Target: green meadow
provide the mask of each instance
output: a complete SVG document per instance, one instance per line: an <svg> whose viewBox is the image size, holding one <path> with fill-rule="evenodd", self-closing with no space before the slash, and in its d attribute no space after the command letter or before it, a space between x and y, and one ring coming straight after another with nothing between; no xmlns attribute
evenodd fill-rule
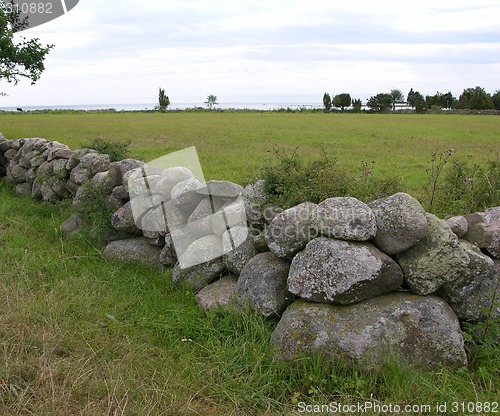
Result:
<svg viewBox="0 0 500 416"><path fill-rule="evenodd" d="M278 361L268 345L274 322L255 316L207 315L197 308L192 290L172 285L170 270L161 272L136 264L104 260L101 244L79 235L68 241L60 233L59 226L72 212L69 202L56 205L41 204L29 198L17 197L0 179L0 415L225 415L229 416L301 414L299 404L314 405L372 403L382 405L425 406L408 414L437 414L436 405L473 404L471 415L486 414L484 404L498 402L500 382L500 355L498 345L477 338L475 328L466 329L468 369L443 368L435 371L399 367L394 362L378 374L367 374L339 362L327 369L319 360L305 359L292 366ZM256 178L262 165L267 163L273 146L297 152L304 158L317 158L325 151L355 173L364 161L374 161L377 176L398 176L410 189L425 187L430 157L433 151L454 148L458 156L482 165L499 157L500 117L484 116L285 113L174 112L170 113L126 113L0 114L0 130L7 138L42 137L77 147L96 138L129 142L131 154L146 161L189 146L197 147L206 178L232 180L244 184Z"/></svg>
<svg viewBox="0 0 500 416"><path fill-rule="evenodd" d="M340 164L354 172L361 167L362 161L370 162L375 161L374 172L378 177L394 176L403 180L410 191L426 184L426 172L432 152L439 150L455 149L457 156L478 163L500 158L500 117L484 116L393 114L326 114L319 112L214 112L122 113L63 113L0 114L0 130L6 138L42 137L48 140L56 140L75 148L96 138L117 141L131 142L130 149L133 156L148 161L170 152L192 146L196 146L207 179L231 180L244 185L256 178L262 165L267 163L268 153L275 146L291 151L296 150L303 158L317 158L324 152L338 160Z"/></svg>

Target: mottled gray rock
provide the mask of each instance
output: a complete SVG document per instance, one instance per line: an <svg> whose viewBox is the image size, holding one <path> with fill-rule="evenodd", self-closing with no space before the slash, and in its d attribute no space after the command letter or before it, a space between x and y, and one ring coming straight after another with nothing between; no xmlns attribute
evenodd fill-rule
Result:
<svg viewBox="0 0 500 416"><path fill-rule="evenodd" d="M59 179L55 177L51 177L46 180L42 182L40 190L42 198L45 202L55 203L69 196L69 193L66 186L66 181L63 179Z"/></svg>
<svg viewBox="0 0 500 416"><path fill-rule="evenodd" d="M251 229L251 233L254 243L256 247L259 252L266 252L270 251L267 245L266 236L266 231L260 231L256 229Z"/></svg>
<svg viewBox="0 0 500 416"><path fill-rule="evenodd" d="M111 224L117 231L121 231L133 234L138 232L139 230L136 224L133 213L131 203L127 202L126 204L115 212L113 214L111 218Z"/></svg>
<svg viewBox="0 0 500 416"><path fill-rule="evenodd" d="M401 192L388 197L373 201L369 205L375 215L377 230L374 240L375 245L382 251L387 254L392 255L406 250L415 244L424 237L427 229L427 220L425 210L417 200L408 194Z"/></svg>
<svg viewBox="0 0 500 416"><path fill-rule="evenodd" d="M159 261L160 249L151 245L146 238L139 237L141 238L134 238L125 240L111 241L106 247L103 254L106 258L129 261L136 261L155 268L161 268L161 265Z"/></svg>
<svg viewBox="0 0 500 416"><path fill-rule="evenodd" d="M443 365L465 367L467 362L463 339L457 317L447 303L439 297L433 296L423 297L407 293L393 293L348 306L340 306L312 303L302 300L295 301L285 312L272 334L271 341L273 346L279 350L281 357L290 362L306 356L321 356L326 366L333 366L334 362L356 363L366 370L379 369L388 363L391 356L403 365L417 366L437 370Z"/></svg>
<svg viewBox="0 0 500 416"><path fill-rule="evenodd" d="M89 170L89 177L93 177L96 173L100 172L104 172L109 170L111 162L109 156L104 154L94 153L88 153L82 157L80 161L80 165Z"/></svg>
<svg viewBox="0 0 500 416"><path fill-rule="evenodd" d="M191 267L182 268L178 262L172 270L172 279L175 285L185 284L195 291L198 291L218 278L224 272L224 264L222 259L220 256L219 258L211 260L205 263L195 265Z"/></svg>
<svg viewBox="0 0 500 416"><path fill-rule="evenodd" d="M161 252L160 257L160 262L165 266L173 266L177 263L177 258L173 241L171 234L166 234L164 238L164 245Z"/></svg>
<svg viewBox="0 0 500 416"><path fill-rule="evenodd" d="M73 153L69 147L56 141L54 141L49 144L48 149L49 151L47 160L50 161L54 160L59 158L70 159L73 154Z"/></svg>
<svg viewBox="0 0 500 416"><path fill-rule="evenodd" d="M32 159L31 158L30 166L33 168L38 168L44 163L47 161L43 156L39 155L40 156L37 156Z"/></svg>
<svg viewBox="0 0 500 416"><path fill-rule="evenodd" d="M213 233L218 235L222 235L229 229L236 226L242 226L246 227L247 225L245 210L242 197L238 197L236 200L229 201L214 214L211 221Z"/></svg>
<svg viewBox="0 0 500 416"><path fill-rule="evenodd" d="M204 197L196 192L201 183L195 178L189 178L178 183L171 189L170 196L172 202L174 206L186 212L192 212L198 205Z"/></svg>
<svg viewBox="0 0 500 416"><path fill-rule="evenodd" d="M129 199L129 195L127 191L123 185L119 185L121 186L116 186L112 191L112 195L118 199L127 200Z"/></svg>
<svg viewBox="0 0 500 416"><path fill-rule="evenodd" d="M91 174L91 169L79 164L79 165L72 169L70 175L70 180L74 183L78 185L81 185L92 177Z"/></svg>
<svg viewBox="0 0 500 416"><path fill-rule="evenodd" d="M65 179L69 178L70 172L66 169L67 164L67 160L65 159L55 159L53 162L53 175L60 179Z"/></svg>
<svg viewBox="0 0 500 416"><path fill-rule="evenodd" d="M497 273L489 277L484 278L474 290L461 300L456 302L448 302L457 315L459 319L470 321L483 321L487 319L497 320L500 319L500 270Z"/></svg>
<svg viewBox="0 0 500 416"><path fill-rule="evenodd" d="M80 187L81 186L77 184L70 180L67 180L66 185L67 189L74 198L77 194L78 190Z"/></svg>
<svg viewBox="0 0 500 416"><path fill-rule="evenodd" d="M157 192L163 195L167 200L171 199L171 193L173 188L178 184L191 178L194 178L192 171L185 167L170 167L172 168L163 169L160 175L160 179L157 184Z"/></svg>
<svg viewBox="0 0 500 416"><path fill-rule="evenodd" d="M209 261L222 256L223 251L222 248L222 238L215 235L209 235L197 239L189 245L189 246L178 258L181 266L185 268L208 262Z"/></svg>
<svg viewBox="0 0 500 416"><path fill-rule="evenodd" d="M270 251L280 258L286 258L290 259L305 247L307 243L318 236L318 231L316 225L316 212L318 205L310 202L306 202L286 210L274 218L266 229L266 239L267 245Z"/></svg>
<svg viewBox="0 0 500 416"><path fill-rule="evenodd" d="M450 226L451 229L458 238L461 238L465 236L468 230L468 224L467 220L465 216L454 216L445 219L446 223Z"/></svg>
<svg viewBox="0 0 500 416"><path fill-rule="evenodd" d="M15 187L15 191L16 195L23 196L31 196L32 186L32 184L31 183L23 182L25 183L17 184Z"/></svg>
<svg viewBox="0 0 500 416"><path fill-rule="evenodd" d="M203 196L207 196L210 195L226 199L235 199L239 197L243 194L243 188L239 185L232 182L226 181L222 181L213 180L200 184L197 190L198 193Z"/></svg>
<svg viewBox="0 0 500 416"><path fill-rule="evenodd" d="M199 307L206 311L217 310L231 311L237 308L237 304L235 300L236 296L237 280L238 280L236 276L228 275L201 289L196 296L196 301Z"/></svg>
<svg viewBox="0 0 500 416"><path fill-rule="evenodd" d="M473 244L464 240L460 240L460 244L468 257L469 261L465 270L456 280L443 284L437 293L449 302L458 302L467 297L470 293L474 292L477 287L484 279L492 276L495 272L494 264L492 259L484 254Z"/></svg>
<svg viewBox="0 0 500 416"><path fill-rule="evenodd" d="M255 256L259 253L256 247L247 227L245 226L232 227L232 228L224 233L222 238L224 255L224 261L229 271L238 275L240 274L246 264Z"/></svg>
<svg viewBox="0 0 500 416"><path fill-rule="evenodd" d="M135 169L144 167L146 164L140 160L128 158L115 163L119 168L120 172L122 176L127 172Z"/></svg>
<svg viewBox="0 0 500 416"><path fill-rule="evenodd" d="M403 284L403 274L399 266L388 256L369 243L350 242L320 237L308 243L304 251L297 254L292 261L288 281L288 290L298 296L312 301L341 304L348 304L357 302L398 289Z"/></svg>
<svg viewBox="0 0 500 416"><path fill-rule="evenodd" d="M18 151L18 150L12 148L4 152L4 157L8 160L6 161L10 161L17 155Z"/></svg>
<svg viewBox="0 0 500 416"><path fill-rule="evenodd" d="M151 209L141 218L141 224L140 228L145 232L169 232L167 223L167 219L164 204L159 206Z"/></svg>
<svg viewBox="0 0 500 416"><path fill-rule="evenodd" d="M343 240L356 241L366 241L373 238L376 234L377 229L375 217L371 209L365 204L355 198L349 197L336 197L327 199L318 204L316 212L316 224L320 233L324 236Z"/></svg>
<svg viewBox="0 0 500 416"><path fill-rule="evenodd" d="M259 254L251 259L244 267L239 277L237 287L238 299L238 303L244 307L249 307L257 311L265 317L271 317L280 316L289 304L294 300L294 296L288 291L286 283L290 265L290 263L277 257L272 253L268 252Z"/></svg>
<svg viewBox="0 0 500 416"><path fill-rule="evenodd" d="M495 207L489 209L483 213L477 213L466 215L468 223L468 229L467 234L463 237L467 240L475 244L480 248L485 248L494 258L500 258L500 207Z"/></svg>
<svg viewBox="0 0 500 416"><path fill-rule="evenodd" d="M208 235L213 234L213 230L212 223L213 216L219 209L223 207L224 203L221 199L205 197L198 205L193 212L189 217L187 223L191 229L197 233L200 237Z"/></svg>
<svg viewBox="0 0 500 416"><path fill-rule="evenodd" d="M79 164L82 158L86 155L90 153L94 153L97 154L97 151L93 149L83 148L84 149L79 149L73 152L72 156L68 159L67 164L67 170L71 171L72 170Z"/></svg>
<svg viewBox="0 0 500 416"><path fill-rule="evenodd" d="M7 170L8 174L12 179L14 184L18 184L24 182L26 182L27 176L27 169L20 166L21 165L14 164L14 165L10 167L11 168Z"/></svg>
<svg viewBox="0 0 500 416"><path fill-rule="evenodd" d="M444 284L458 279L467 272L467 266L470 260L468 255L459 243L458 239L444 220L438 219L434 214L427 214L428 228L425 236L416 244L404 252L396 255L396 259L403 270L407 284L415 294L426 295L435 292Z"/></svg>
<svg viewBox="0 0 500 416"><path fill-rule="evenodd" d="M71 238L75 234L81 232L84 228L84 220L77 214L72 214L61 226L61 231L67 238Z"/></svg>
<svg viewBox="0 0 500 416"><path fill-rule="evenodd" d="M268 203L268 196L265 190L265 180L259 180L253 184L249 184L243 191L243 196L246 214L246 216L249 222L258 224L260 223L264 224L264 218L263 211L265 207Z"/></svg>

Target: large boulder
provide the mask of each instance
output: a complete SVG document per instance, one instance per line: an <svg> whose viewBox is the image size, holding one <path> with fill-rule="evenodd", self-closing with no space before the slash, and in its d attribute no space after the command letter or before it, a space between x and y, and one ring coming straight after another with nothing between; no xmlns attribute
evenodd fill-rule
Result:
<svg viewBox="0 0 500 416"><path fill-rule="evenodd" d="M290 266L289 262L280 259L270 252L259 254L253 258L246 264L239 277L237 286L238 298L238 303L244 307L248 307L255 310L266 317L273 317L280 316L289 304L294 300L294 296L287 290L287 278Z"/></svg>
<svg viewBox="0 0 500 416"><path fill-rule="evenodd" d="M459 322L454 312L446 302L437 296L429 296L423 297L412 294L400 292L373 298L357 304L346 306L310 303L304 300L295 301L285 312L272 334L271 341L285 360L292 361L308 356L321 356L327 366L336 361L349 363L353 360L366 370L377 369L387 364L390 357L394 357L400 364L436 369L444 365L463 367L467 365L467 360Z"/></svg>
<svg viewBox="0 0 500 416"><path fill-rule="evenodd" d="M209 284L221 276L225 268L222 257L219 257L200 264L196 264L190 267L182 268L178 262L172 270L172 280L174 284L179 285L185 284L196 292Z"/></svg>
<svg viewBox="0 0 500 416"><path fill-rule="evenodd" d="M196 296L196 301L199 307L200 307L206 311L221 310L234 310L237 306L236 300L237 284L237 277L232 275L228 275L201 289Z"/></svg>
<svg viewBox="0 0 500 416"><path fill-rule="evenodd" d="M390 257L383 253L370 243L350 242L320 237L308 243L304 251L297 254L292 261L288 281L288 289L294 294L302 298L317 302L344 304L354 303L398 289L403 284L403 274L400 268Z"/></svg>
<svg viewBox="0 0 500 416"><path fill-rule="evenodd" d="M426 295L437 291L443 284L455 281L466 272L470 260L468 255L459 242L458 238L445 221L438 218L432 214L427 214L428 228L425 236L416 244L404 252L397 254L396 258L404 273L406 281L412 292L422 295Z"/></svg>
<svg viewBox="0 0 500 416"><path fill-rule="evenodd" d="M310 202L306 202L284 211L274 218L266 230L266 239L267 245L270 251L280 258L286 258L290 259L305 247L307 243L318 236L318 231L315 225L316 212L318 205Z"/></svg>
<svg viewBox="0 0 500 416"><path fill-rule="evenodd" d="M404 193L398 193L391 196L373 201L369 205L375 215L377 227L377 231L374 240L375 245L386 254L392 255L406 250L415 244L424 237L427 229L427 220L425 210L417 200L408 194Z"/></svg>
<svg viewBox="0 0 500 416"><path fill-rule="evenodd" d="M495 272L493 260L489 257L485 255L473 244L464 240L460 240L460 245L470 259L465 270L457 279L442 285L437 293L449 302L458 302L469 296L485 278L491 278Z"/></svg>
<svg viewBox="0 0 500 416"><path fill-rule="evenodd" d="M328 237L344 240L355 241L366 241L371 239L376 236L377 227L375 217L369 206L360 201L355 198L349 197L335 197L324 200L318 205L315 217L316 224L321 235Z"/></svg>
<svg viewBox="0 0 500 416"><path fill-rule="evenodd" d="M117 231L121 231L129 233L134 234L139 232L139 228L137 227L132 208L131 202L129 201L115 212L112 215L111 220L111 224Z"/></svg>
<svg viewBox="0 0 500 416"><path fill-rule="evenodd" d="M496 272L493 275L484 277L477 285L462 298L458 300L448 302L455 312L459 319L470 321L484 321L487 319L496 320L500 319L500 261L494 260Z"/></svg>
<svg viewBox="0 0 500 416"><path fill-rule="evenodd" d="M161 265L159 261L160 249L157 247L152 246L146 238L141 237L139 238L135 238L123 240L111 241L106 247L103 254L106 258L129 261L136 261L154 268L161 268Z"/></svg>
<svg viewBox="0 0 500 416"><path fill-rule="evenodd" d="M485 248L494 258L500 258L500 207L495 207L487 210L483 213L477 213L466 215L466 218L468 222L468 230L464 237L467 240L475 244L480 248Z"/></svg>
<svg viewBox="0 0 500 416"><path fill-rule="evenodd" d="M465 216L453 216L445 219L445 220L457 237L462 238L465 236L468 230L468 224L467 220Z"/></svg>
<svg viewBox="0 0 500 416"><path fill-rule="evenodd" d="M247 227L241 226L236 226L225 232L222 237L224 256L223 255L224 261L229 271L237 275L240 275L246 264L255 256L259 253L256 247Z"/></svg>

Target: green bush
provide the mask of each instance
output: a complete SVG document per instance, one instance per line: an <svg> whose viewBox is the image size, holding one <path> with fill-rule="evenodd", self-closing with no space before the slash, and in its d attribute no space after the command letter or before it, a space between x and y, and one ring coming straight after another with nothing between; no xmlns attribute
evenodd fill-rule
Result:
<svg viewBox="0 0 500 416"><path fill-rule="evenodd" d="M366 202L393 194L399 191L401 187L399 180L391 178L381 180L374 178L372 174L374 161L370 164L363 162L358 176L351 174L344 169L340 167L336 159L330 157L324 152L322 157L314 160L307 160L299 156L297 149L291 154L275 147L272 152L267 164L260 170L260 178L264 179L266 192L269 196L269 203L286 209L306 201L316 203L331 197L352 196Z"/></svg>
<svg viewBox="0 0 500 416"><path fill-rule="evenodd" d="M81 147L86 148L94 149L101 153L109 155L111 162L119 161L125 159L129 157L129 147L132 141L121 142L115 141L111 141L106 139L100 138L94 138L91 142L83 143Z"/></svg>

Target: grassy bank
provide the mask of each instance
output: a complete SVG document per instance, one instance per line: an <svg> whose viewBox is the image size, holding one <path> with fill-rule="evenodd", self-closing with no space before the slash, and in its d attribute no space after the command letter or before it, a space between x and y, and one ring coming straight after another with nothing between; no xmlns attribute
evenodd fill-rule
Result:
<svg viewBox="0 0 500 416"><path fill-rule="evenodd" d="M499 157L500 117L492 116L364 114L285 113L244 112L175 112L167 113L0 114L0 130L7 138L38 137L62 142L76 149L95 138L130 142L133 156L148 161L172 151L191 146L197 147L205 174L208 179L225 179L244 184L256 178L261 166L266 163L266 154L274 145L291 150L297 148L303 157L317 157L324 151L352 171L359 170L363 161L375 161L374 173L379 177L395 176L403 180L409 189L417 189L425 184L427 167L432 153L437 149L454 149L458 157L467 158L472 162L482 163Z"/></svg>
<svg viewBox="0 0 500 416"><path fill-rule="evenodd" d="M298 414L299 403L312 405L336 402L344 405L368 402L390 405L431 405L456 402L492 402L498 399L500 380L499 347L477 346L469 350L470 369L464 370L442 369L433 373L393 366L378 375L367 375L336 363L333 370L328 370L318 361L303 361L293 368L276 361L269 347L270 334L275 323L255 316L243 317L203 314L195 305L194 295L189 289L172 286L170 271L160 272L138 265L104 260L100 248L80 237L69 241L60 236L59 225L69 216L69 207L63 204L56 206L40 204L28 198L17 197L0 182L0 414L12 415L264 415ZM430 414L425 411L411 414Z"/></svg>

